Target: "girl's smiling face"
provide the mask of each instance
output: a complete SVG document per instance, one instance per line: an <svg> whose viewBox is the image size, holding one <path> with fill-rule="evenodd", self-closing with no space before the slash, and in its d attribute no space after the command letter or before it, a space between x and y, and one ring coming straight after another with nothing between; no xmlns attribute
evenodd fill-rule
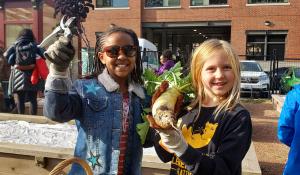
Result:
<svg viewBox="0 0 300 175"><path fill-rule="evenodd" d="M201 79L204 89L206 98L205 100L213 99L217 97L218 98L222 98L227 96L233 87L235 79L234 73L232 67L228 58L226 54L222 50L218 50L211 55L209 57L205 62L202 69L201 74Z"/></svg>
<svg viewBox="0 0 300 175"><path fill-rule="evenodd" d="M135 67L136 55L140 53L136 53L136 47L134 47L134 43L133 40L130 35L127 34L122 32L115 32L117 33L113 33L106 38L106 40L103 45L104 51L98 53L98 56L101 61L106 67L109 73L115 81L119 83L119 84L127 81L128 77ZM131 49L135 49L135 54L134 51L134 50ZM110 54L112 53L117 53L115 54Z"/></svg>

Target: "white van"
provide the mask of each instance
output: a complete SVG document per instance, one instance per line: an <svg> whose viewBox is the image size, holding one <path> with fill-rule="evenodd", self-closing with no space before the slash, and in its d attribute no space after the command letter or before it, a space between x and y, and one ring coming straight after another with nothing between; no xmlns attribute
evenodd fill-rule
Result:
<svg viewBox="0 0 300 175"><path fill-rule="evenodd" d="M139 38L139 44L141 52L141 56L143 65L143 69L148 68L154 69L154 70L158 69L159 65L159 61L157 47L151 42L143 38Z"/></svg>

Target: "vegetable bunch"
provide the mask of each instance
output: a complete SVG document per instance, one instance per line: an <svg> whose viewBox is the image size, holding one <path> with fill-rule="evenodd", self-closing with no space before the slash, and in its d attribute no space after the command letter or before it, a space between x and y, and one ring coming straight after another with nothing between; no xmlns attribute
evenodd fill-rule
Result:
<svg viewBox="0 0 300 175"><path fill-rule="evenodd" d="M177 62L170 70L163 73L162 75L158 76L151 70L147 69L144 73L144 78L146 90L149 95L153 95L156 89L160 86L163 81L168 81L169 85L166 91L161 94L155 101L152 106L152 113L155 123L163 129L168 129L175 126L174 125L176 121L175 111L179 111L174 107L179 107L175 105L181 97L182 99L185 94L185 98L190 98L193 94L193 90L191 84L191 79L190 74L182 78L182 69L180 62Z"/></svg>

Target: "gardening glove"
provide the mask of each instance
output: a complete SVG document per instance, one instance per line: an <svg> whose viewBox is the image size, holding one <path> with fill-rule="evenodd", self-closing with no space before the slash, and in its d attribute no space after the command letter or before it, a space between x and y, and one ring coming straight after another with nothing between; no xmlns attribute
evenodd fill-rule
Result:
<svg viewBox="0 0 300 175"><path fill-rule="evenodd" d="M163 81L159 87L155 92L152 97L152 106L159 97L162 94L168 89L169 85L168 81ZM180 95L177 99L174 110L175 114L177 114L180 110L184 99L182 95ZM156 123L152 115L148 114L146 117L149 122L150 126L151 127L156 129L160 129L161 127L157 124Z"/></svg>
<svg viewBox="0 0 300 175"><path fill-rule="evenodd" d="M50 74L66 76L67 69L75 54L75 50L71 42L68 38L61 36L58 40L53 43L55 44L50 45L48 49L46 50L44 54L45 58L49 60L51 62L50 69Z"/></svg>
<svg viewBox="0 0 300 175"><path fill-rule="evenodd" d="M178 129L169 129L167 130L157 129L161 139L159 143L165 150L171 153L174 153L179 157L187 150L188 146L180 130Z"/></svg>

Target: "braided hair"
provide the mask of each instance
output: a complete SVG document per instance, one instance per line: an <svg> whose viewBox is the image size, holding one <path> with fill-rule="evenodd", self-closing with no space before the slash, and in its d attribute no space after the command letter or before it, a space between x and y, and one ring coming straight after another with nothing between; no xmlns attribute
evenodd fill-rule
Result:
<svg viewBox="0 0 300 175"><path fill-rule="evenodd" d="M137 53L136 56L135 67L131 73L130 76L131 76L131 80L136 83L143 84L142 75L142 65L140 51L138 38L136 34L133 30L121 27L117 27L116 26L112 27L107 31L103 33L99 36L97 37L96 42L95 51L94 56L95 54L94 62L94 66L93 75L96 76L101 73L105 69L105 65L102 63L98 57L98 53L102 51L104 43L106 42L106 40L111 34L119 32L127 34L132 38L135 47L136 45L137 49Z"/></svg>

